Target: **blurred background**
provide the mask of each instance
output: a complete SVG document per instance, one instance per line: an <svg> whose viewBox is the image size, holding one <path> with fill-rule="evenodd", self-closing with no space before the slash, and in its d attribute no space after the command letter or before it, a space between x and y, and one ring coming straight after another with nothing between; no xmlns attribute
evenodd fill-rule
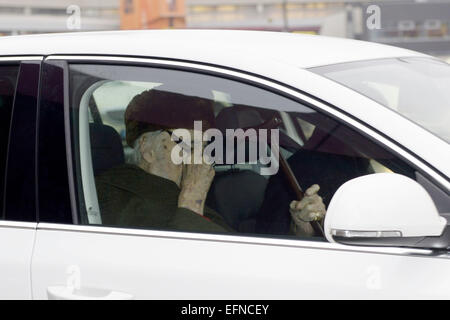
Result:
<svg viewBox="0 0 450 320"><path fill-rule="evenodd" d="M341 1L331 0L147 0L0 0L0 36L41 33L92 31L128 29L166 29L170 28L267 30L272 31L314 34L358 39L388 44L411 49L443 58L450 62L450 0L385 0L375 1L353 0Z"/></svg>

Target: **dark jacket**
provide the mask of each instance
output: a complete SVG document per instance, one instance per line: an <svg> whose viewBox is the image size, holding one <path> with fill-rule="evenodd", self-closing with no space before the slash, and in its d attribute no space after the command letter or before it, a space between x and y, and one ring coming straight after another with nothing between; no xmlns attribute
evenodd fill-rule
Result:
<svg viewBox="0 0 450 320"><path fill-rule="evenodd" d="M178 207L178 198L180 191L179 187L172 181L146 172L137 166L125 164L108 170L96 177L96 185L103 225L164 230L174 230L192 232L216 232L221 233L232 232L219 214L205 206L203 217L188 209Z"/></svg>

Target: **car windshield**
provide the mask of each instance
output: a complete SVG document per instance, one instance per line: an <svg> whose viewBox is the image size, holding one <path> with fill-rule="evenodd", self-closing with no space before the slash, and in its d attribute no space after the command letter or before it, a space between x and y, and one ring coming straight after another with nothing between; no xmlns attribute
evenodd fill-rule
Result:
<svg viewBox="0 0 450 320"><path fill-rule="evenodd" d="M442 61L430 58L393 58L367 61L346 63L328 66L312 68L310 70L346 86L360 93L397 112L428 130L450 144L450 65Z"/></svg>

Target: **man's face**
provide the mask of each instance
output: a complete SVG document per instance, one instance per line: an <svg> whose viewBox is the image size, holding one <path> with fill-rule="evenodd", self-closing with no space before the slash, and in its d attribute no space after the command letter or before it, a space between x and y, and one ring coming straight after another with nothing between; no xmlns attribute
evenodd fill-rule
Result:
<svg viewBox="0 0 450 320"><path fill-rule="evenodd" d="M174 140L184 151L185 155L188 155L189 159L187 162L187 165L192 164L197 164L204 163L203 158L203 152L207 142L203 140L203 132L198 130L189 129L173 129L168 131L171 135L172 140ZM181 135L177 134L181 133Z"/></svg>
<svg viewBox="0 0 450 320"><path fill-rule="evenodd" d="M171 159L171 153L176 144L171 138L170 134L166 130L158 133L152 132L148 132L141 137L140 144L140 151L145 161L151 165L152 171L151 173L164 177L179 183L182 175L182 164L175 164Z"/></svg>
<svg viewBox="0 0 450 320"><path fill-rule="evenodd" d="M172 160L172 152L174 148L178 143L190 156L190 164L199 163L203 163L203 150L206 143L202 140L203 133L199 131L183 129L184 133L183 136L177 137L174 132L180 132L173 129L171 130L164 130L160 132L149 132L142 135L140 142L140 151L145 161L151 165L151 173L167 178L179 184L183 175L183 170L188 164L177 163ZM196 162L194 162L194 157L198 158ZM193 151L197 148L197 152Z"/></svg>

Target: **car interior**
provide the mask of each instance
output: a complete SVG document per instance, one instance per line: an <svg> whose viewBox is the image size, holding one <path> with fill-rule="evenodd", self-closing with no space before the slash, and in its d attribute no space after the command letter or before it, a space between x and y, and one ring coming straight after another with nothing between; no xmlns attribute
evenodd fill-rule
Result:
<svg viewBox="0 0 450 320"><path fill-rule="evenodd" d="M317 112L287 113L243 105L236 105L215 101L213 105L215 117L215 127L223 132L227 129L236 129L257 128L263 126L276 116L284 121L276 126L280 129L280 154L286 158L303 190L316 183L322 187L320 193L327 207L336 190L346 181L362 175L383 171L400 171L405 174L413 175L384 150L371 143L367 139L335 121ZM280 169L276 175L270 177L259 174L260 163L247 162L232 164L214 164L216 174L208 194L206 205L222 215L227 224L239 233L248 234L276 234L283 235L290 218L277 218L272 215L283 210L287 212L289 203L295 199L295 193L286 181L286 174ZM99 108L92 92L102 84L98 83L85 92L80 102L80 158L86 162L84 166L91 168L85 170L83 185L89 224L101 224L101 214L96 196L86 196L95 193L94 177L111 168L126 163L130 149L124 140L123 130L109 120L110 116L104 114ZM123 105L122 112L115 110L115 119L122 119L127 106ZM248 155L248 140L244 140L245 150ZM88 126L82 125L84 118ZM239 146L235 142L235 150Z"/></svg>

